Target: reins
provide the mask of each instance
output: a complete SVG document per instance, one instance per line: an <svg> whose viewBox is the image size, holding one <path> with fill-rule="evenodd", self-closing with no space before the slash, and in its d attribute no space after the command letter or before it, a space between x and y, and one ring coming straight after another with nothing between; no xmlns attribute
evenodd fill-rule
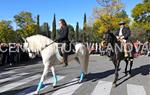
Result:
<svg viewBox="0 0 150 95"><path fill-rule="evenodd" d="M44 47L44 48L41 49L41 52L43 50L54 43L56 41L54 41L52 42Z"/></svg>

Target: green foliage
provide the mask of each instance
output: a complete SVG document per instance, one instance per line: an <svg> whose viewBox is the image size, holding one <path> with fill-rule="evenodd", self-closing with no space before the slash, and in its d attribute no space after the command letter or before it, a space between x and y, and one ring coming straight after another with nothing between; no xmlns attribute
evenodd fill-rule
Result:
<svg viewBox="0 0 150 95"><path fill-rule="evenodd" d="M88 26L87 29L88 30L87 33L87 42L100 42L102 37L102 34L95 30L94 27L92 27Z"/></svg>
<svg viewBox="0 0 150 95"><path fill-rule="evenodd" d="M37 25L35 24L28 24L30 25L26 25L23 29L18 29L17 32L21 37L28 37L36 34Z"/></svg>
<svg viewBox="0 0 150 95"><path fill-rule="evenodd" d="M50 38L51 38L51 33L49 28L49 24L45 22L41 27L41 31L40 34L44 35Z"/></svg>
<svg viewBox="0 0 150 95"><path fill-rule="evenodd" d="M143 0L143 4L138 4L133 8L132 12L132 16L134 20L134 21L132 25L132 30L134 33L135 34L141 34L137 36L136 39L138 39L142 41L147 41L150 36L150 0ZM133 39L135 37L134 35Z"/></svg>
<svg viewBox="0 0 150 95"><path fill-rule="evenodd" d="M143 4L138 4L134 7L136 8L133 8L132 12L132 16L134 19L134 20L137 24L138 25L141 27L144 27L142 28L146 30L144 31L150 31L150 26L149 28L150 22L150 3L145 3Z"/></svg>
<svg viewBox="0 0 150 95"><path fill-rule="evenodd" d="M137 22L141 22L145 23L150 22L150 16L149 18L150 14L150 3L146 3L144 4L137 4L133 10L132 11L132 17L135 19L133 20Z"/></svg>
<svg viewBox="0 0 150 95"><path fill-rule="evenodd" d="M130 19L129 19L127 14L125 10L122 10L124 6L122 2L120 2L117 0L98 0L98 3L103 7L99 7L95 9L94 10L94 14L95 18L94 20L94 24L93 26L95 31L100 33L101 34L102 34L108 30L115 30L119 27L118 24L121 21L126 21L124 22L129 23Z"/></svg>
<svg viewBox="0 0 150 95"><path fill-rule="evenodd" d="M143 0L143 3L150 3L150 0Z"/></svg>
<svg viewBox="0 0 150 95"><path fill-rule="evenodd" d="M17 31L18 35L21 35L23 37L27 37L32 35L37 34L38 28L38 26L33 19L32 14L32 13L24 11L23 11L18 14L14 16L15 21L17 25L19 28ZM36 18L39 19L39 16ZM39 25L39 22L38 23Z"/></svg>
<svg viewBox="0 0 150 95"><path fill-rule="evenodd" d="M116 17L121 18L128 18L128 16L125 10L123 10L115 14Z"/></svg>
<svg viewBox="0 0 150 95"><path fill-rule="evenodd" d="M13 28L11 24L11 21L2 20L1 22L0 20L0 42L5 42L6 43L11 42L15 42L16 34L13 30Z"/></svg>
<svg viewBox="0 0 150 95"><path fill-rule="evenodd" d="M25 25L34 24L35 23L32 17L32 13L24 11L23 11L18 14L14 16L15 21L18 27L19 26L20 28L24 28L27 26Z"/></svg>
<svg viewBox="0 0 150 95"><path fill-rule="evenodd" d="M75 34L74 27L72 25L68 25L69 33L68 35L70 36L68 37L70 41L75 41Z"/></svg>
<svg viewBox="0 0 150 95"><path fill-rule="evenodd" d="M130 20L125 10L123 10L124 4L119 0L97 0L97 1L100 6L101 7L98 7L94 8L94 16L93 27L92 32L93 30L92 36L93 34L93 40L94 42L101 41L102 39L103 33L109 30L113 31L119 28L118 22L119 23L121 21L125 21L127 24L128 25L130 21Z"/></svg>

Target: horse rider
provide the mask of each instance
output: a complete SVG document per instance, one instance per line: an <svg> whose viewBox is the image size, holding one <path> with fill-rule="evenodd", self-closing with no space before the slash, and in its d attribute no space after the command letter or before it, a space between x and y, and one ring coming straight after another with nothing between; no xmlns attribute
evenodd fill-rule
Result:
<svg viewBox="0 0 150 95"><path fill-rule="evenodd" d="M70 42L68 38L69 29L68 29L66 21L64 19L60 19L59 22L60 31L59 32L59 36L56 40L56 42L61 43L65 43L65 48L63 54L63 63L65 63L64 67L68 66L68 61L67 60L68 56L69 44Z"/></svg>
<svg viewBox="0 0 150 95"><path fill-rule="evenodd" d="M126 24L124 21L120 21L122 22L119 22L120 28L116 31L115 35L119 42L120 41L124 46L124 51L125 55L123 56L127 57L128 56L127 49L127 44L126 44L131 34L131 32L129 28L130 27L125 27L125 23Z"/></svg>

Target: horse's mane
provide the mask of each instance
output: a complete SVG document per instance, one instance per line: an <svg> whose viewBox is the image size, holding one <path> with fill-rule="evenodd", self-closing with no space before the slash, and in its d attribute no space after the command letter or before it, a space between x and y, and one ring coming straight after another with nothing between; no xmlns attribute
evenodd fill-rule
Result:
<svg viewBox="0 0 150 95"><path fill-rule="evenodd" d="M37 34L38 35L34 35L26 38L27 42L29 43L29 47L33 52L37 52L41 50L41 49L47 47L45 46L53 42L52 40L45 36Z"/></svg>
<svg viewBox="0 0 150 95"><path fill-rule="evenodd" d="M116 37L113 33L109 32L109 33L112 38L112 42L113 40L116 44L118 42Z"/></svg>

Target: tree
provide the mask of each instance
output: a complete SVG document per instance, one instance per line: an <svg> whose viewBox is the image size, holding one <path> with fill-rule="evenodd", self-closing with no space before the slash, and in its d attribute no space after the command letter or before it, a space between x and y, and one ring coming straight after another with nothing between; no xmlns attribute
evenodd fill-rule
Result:
<svg viewBox="0 0 150 95"><path fill-rule="evenodd" d="M38 33L36 32L38 27L34 20L32 16L32 13L24 11L23 11L18 14L14 16L15 21L17 25L18 27L19 25L19 29L17 30L19 35L21 35L23 37L27 37Z"/></svg>
<svg viewBox="0 0 150 95"><path fill-rule="evenodd" d="M52 26L52 32L51 35L52 33L51 38L54 40L56 37L56 18L54 13L54 16Z"/></svg>
<svg viewBox="0 0 150 95"><path fill-rule="evenodd" d="M46 36L50 38L51 38L51 33L50 32L49 25L46 21L41 27L41 34Z"/></svg>
<svg viewBox="0 0 150 95"><path fill-rule="evenodd" d="M84 16L83 29L86 33L87 24L87 21L86 14L85 12Z"/></svg>
<svg viewBox="0 0 150 95"><path fill-rule="evenodd" d="M150 0L143 0L143 3L150 3Z"/></svg>
<svg viewBox="0 0 150 95"><path fill-rule="evenodd" d="M132 17L135 19L133 20L137 22L141 22L145 23L150 22L150 17L149 19L150 15L149 12L150 14L150 6L149 8L150 4L148 3L144 3L146 4L137 4L133 10L132 11Z"/></svg>
<svg viewBox="0 0 150 95"><path fill-rule="evenodd" d="M128 18L128 16L125 10L123 10L119 12L114 15L118 18Z"/></svg>
<svg viewBox="0 0 150 95"><path fill-rule="evenodd" d="M14 16L15 21L18 27L19 26L21 28L25 28L26 26L27 25L36 23L35 22L32 17L32 13L24 11L23 11L18 14Z"/></svg>
<svg viewBox="0 0 150 95"><path fill-rule="evenodd" d="M40 33L40 15L37 15L37 31L35 32Z"/></svg>
<svg viewBox="0 0 150 95"><path fill-rule="evenodd" d="M150 4L150 0L143 0L143 3L138 4L133 8L132 12L132 16L134 20L133 24L132 25L132 31L133 31L137 34L141 34L137 36L136 39L138 39L144 42L145 41L147 41L150 36L150 26L149 28L150 22L150 6L149 8Z"/></svg>
<svg viewBox="0 0 150 95"><path fill-rule="evenodd" d="M87 41L87 36L86 38L87 35L86 30L87 32L87 21L86 14L85 12L84 16L83 29L83 42Z"/></svg>
<svg viewBox="0 0 150 95"><path fill-rule="evenodd" d="M79 23L77 21L76 28L76 42L80 41L79 40Z"/></svg>
<svg viewBox="0 0 150 95"><path fill-rule="evenodd" d="M145 31L150 31L150 26L149 28L150 22L150 6L149 8L150 4L150 3L146 3L142 4L138 4L133 8L132 12L132 16L134 19L134 20L137 24L145 29Z"/></svg>
<svg viewBox="0 0 150 95"><path fill-rule="evenodd" d="M72 25L68 25L69 32L68 36L70 37L68 37L70 41L75 41L75 34L74 27Z"/></svg>
<svg viewBox="0 0 150 95"><path fill-rule="evenodd" d="M130 19L129 20L127 13L126 15L126 11L123 10L124 5L123 4L123 3L119 1L121 0L97 0L98 4L99 3L101 7L98 7L94 9L94 19L95 17L94 24L94 28L95 28L94 30L100 33L101 34L102 34L108 30L112 30L112 31L117 29L118 27L118 23L121 21L126 21L124 22L129 23Z"/></svg>
<svg viewBox="0 0 150 95"><path fill-rule="evenodd" d="M0 42L4 42L7 43L11 42L15 42L15 38L16 40L15 36L16 38L15 34L16 35L14 31L13 32L13 28L11 24L13 22L9 21L3 20L1 21L0 22Z"/></svg>
<svg viewBox="0 0 150 95"><path fill-rule="evenodd" d="M47 35L47 37L51 38L50 28L48 23L45 24L45 28Z"/></svg>
<svg viewBox="0 0 150 95"><path fill-rule="evenodd" d="M19 29L17 30L19 35L22 37L28 37L36 34L37 26L36 24L31 24L27 25L23 28L25 29Z"/></svg>
<svg viewBox="0 0 150 95"><path fill-rule="evenodd" d="M111 16L114 15L122 10L123 10L124 4L119 0L97 0L98 4L102 7L100 9L98 8L97 12L98 10L100 14L107 14ZM98 16L99 16L99 15L98 14Z"/></svg>

